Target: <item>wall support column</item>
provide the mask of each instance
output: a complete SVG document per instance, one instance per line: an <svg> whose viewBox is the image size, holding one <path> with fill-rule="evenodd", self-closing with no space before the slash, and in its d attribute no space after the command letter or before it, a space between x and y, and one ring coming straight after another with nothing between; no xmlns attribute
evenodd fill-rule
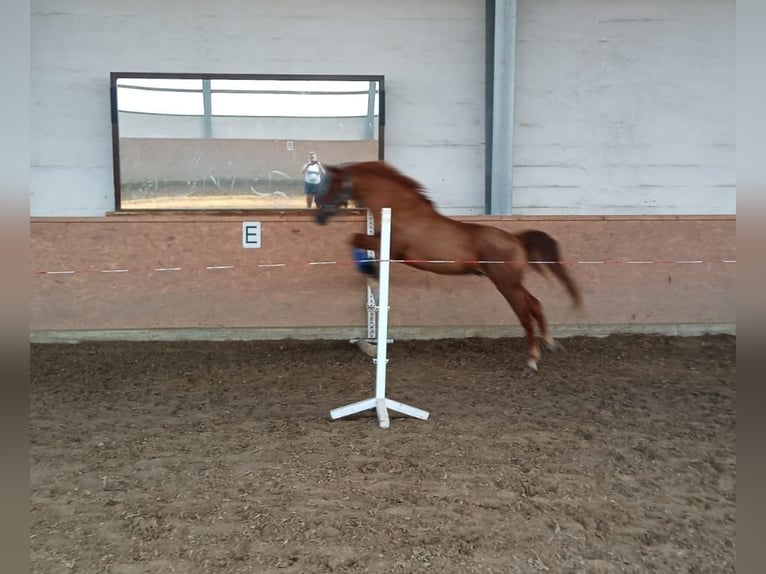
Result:
<svg viewBox="0 0 766 574"><path fill-rule="evenodd" d="M517 0L487 0L487 109L486 113L487 133L487 151L485 209L486 213L496 215L512 214L513 202L513 161L514 115L515 61Z"/></svg>

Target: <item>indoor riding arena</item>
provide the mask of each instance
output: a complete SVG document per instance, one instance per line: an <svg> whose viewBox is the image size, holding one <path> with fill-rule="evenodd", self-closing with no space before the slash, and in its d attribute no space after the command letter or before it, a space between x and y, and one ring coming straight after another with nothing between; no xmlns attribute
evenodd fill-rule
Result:
<svg viewBox="0 0 766 574"><path fill-rule="evenodd" d="M83 0L31 0L32 150L30 209L30 563L32 573L182 574L297 573L732 573L736 571L736 189L733 2L709 0L701 11L685 3L500 0L279 3L232 0L222 5L167 6L147 1L117 8ZM403 207L382 215L357 199L359 182L346 177L358 163L383 160L420 185L429 206L464 230L498 228L505 238L536 229L553 238L560 251L549 261L518 239L519 250L470 259L438 250L417 252L417 220L402 227ZM492 265L512 267L525 257L523 285L540 304L554 342L537 337L542 354L534 371L512 287L496 280ZM566 269L583 301L578 308L555 275L537 268ZM350 241L380 235L380 246L359 256ZM456 262L475 265L462 275L439 272ZM387 193L397 182L383 179L374 184ZM344 194L329 206L333 184ZM335 215L320 226L317 214Z"/></svg>

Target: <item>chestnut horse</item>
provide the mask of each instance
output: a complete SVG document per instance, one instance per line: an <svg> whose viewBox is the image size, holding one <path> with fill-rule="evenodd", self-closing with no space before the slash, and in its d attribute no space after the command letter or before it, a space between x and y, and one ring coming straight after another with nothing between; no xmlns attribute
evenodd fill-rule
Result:
<svg viewBox="0 0 766 574"><path fill-rule="evenodd" d="M351 199L372 211L376 227L379 231L381 208L391 207L391 260L402 260L409 266L439 274L481 274L487 276L511 306L525 331L529 357L525 369L526 374L535 374L541 354L535 334L533 320L537 322L544 342L549 349L556 350L561 346L550 336L540 302L521 284L528 265L540 273L547 269L563 284L577 307L582 303L579 289L562 264L557 242L544 231L532 230L513 234L492 226L461 222L439 214L419 183L382 161L372 161L339 166L327 166L320 197L320 210L316 217L318 223L325 224L329 216L336 214L339 205ZM380 252L380 235L357 233L350 238L353 247Z"/></svg>

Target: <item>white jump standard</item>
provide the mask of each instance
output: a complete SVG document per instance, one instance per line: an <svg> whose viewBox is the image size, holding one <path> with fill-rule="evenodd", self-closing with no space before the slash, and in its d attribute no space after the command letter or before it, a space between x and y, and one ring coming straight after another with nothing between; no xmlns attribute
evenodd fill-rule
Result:
<svg viewBox="0 0 766 574"><path fill-rule="evenodd" d="M379 273L379 291L377 331L377 356L374 360L376 364L376 381L374 397L331 410L330 415L333 420L375 408L381 428L389 428L390 422L388 414L389 409L402 414L423 420L429 418L429 413L421 409L390 399L386 397L387 337L388 317L391 221L391 208L383 208L381 215L381 239Z"/></svg>

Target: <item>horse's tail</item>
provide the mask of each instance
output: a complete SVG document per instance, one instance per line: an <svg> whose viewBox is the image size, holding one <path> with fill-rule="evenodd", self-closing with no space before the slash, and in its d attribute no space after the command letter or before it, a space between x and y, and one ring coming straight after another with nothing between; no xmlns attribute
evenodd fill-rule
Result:
<svg viewBox="0 0 766 574"><path fill-rule="evenodd" d="M530 267L541 274L547 269L558 278L572 298L575 306L579 308L582 304L582 298L578 287L568 272L561 258L558 242L548 234L539 230L528 230L518 234L525 248Z"/></svg>

